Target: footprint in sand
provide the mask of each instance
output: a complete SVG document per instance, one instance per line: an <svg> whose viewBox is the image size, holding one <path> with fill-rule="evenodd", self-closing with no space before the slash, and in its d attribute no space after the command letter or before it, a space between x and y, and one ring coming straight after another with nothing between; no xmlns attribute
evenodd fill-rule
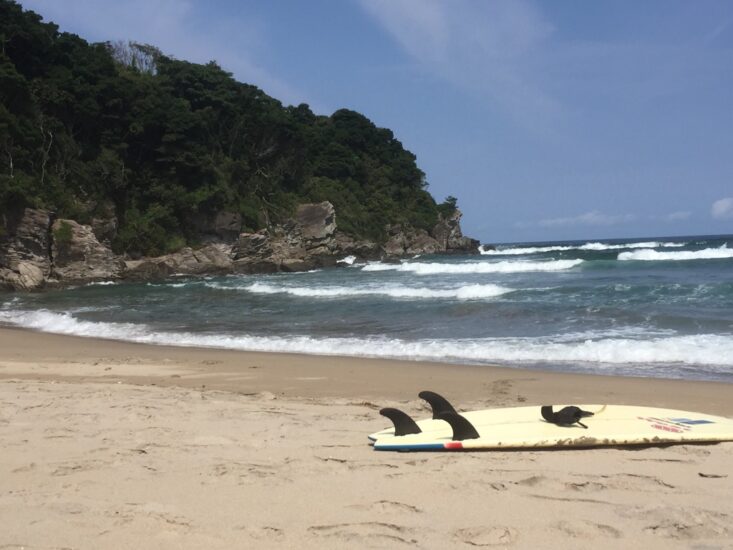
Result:
<svg viewBox="0 0 733 550"><path fill-rule="evenodd" d="M665 538L683 540L714 539L718 538L729 540L733 534L733 518L724 513L691 507L677 508L663 506L654 508L648 508L638 507L625 510L618 515L648 522L643 531Z"/></svg>
<svg viewBox="0 0 733 550"><path fill-rule="evenodd" d="M408 504L395 501L381 500L368 504L357 504L349 506L352 508L365 511L390 514L397 513L420 513L424 512L421 508Z"/></svg>
<svg viewBox="0 0 733 550"><path fill-rule="evenodd" d="M266 540L272 542L279 541L283 538L284 534L283 530L272 526L239 526L235 528L244 532L251 538L258 540Z"/></svg>
<svg viewBox="0 0 733 550"><path fill-rule="evenodd" d="M485 547L510 545L515 543L518 537L518 531L510 527L502 526L490 526L486 527L479 527L465 528L454 531L454 537L459 541L472 546Z"/></svg>
<svg viewBox="0 0 733 550"><path fill-rule="evenodd" d="M616 539L622 537L622 532L608 525L600 524L585 520L575 520L571 521L561 521L554 525L554 527L570 537L588 540L599 538L612 538Z"/></svg>
<svg viewBox="0 0 733 550"><path fill-rule="evenodd" d="M312 526L308 528L309 532L319 536L338 539L345 543L352 543L368 541L372 544L376 541L384 542L389 547L393 547L395 543L410 545L415 545L418 541L408 537L411 529L397 524L381 522L362 522Z"/></svg>

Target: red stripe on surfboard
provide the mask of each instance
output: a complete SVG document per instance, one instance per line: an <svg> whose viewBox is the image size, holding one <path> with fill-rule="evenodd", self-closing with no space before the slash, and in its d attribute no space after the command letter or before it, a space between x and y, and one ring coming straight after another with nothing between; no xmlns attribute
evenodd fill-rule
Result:
<svg viewBox="0 0 733 550"><path fill-rule="evenodd" d="M459 450L463 449L463 447L462 442L456 441L451 441L453 442L448 442L444 444L445 449L452 450Z"/></svg>

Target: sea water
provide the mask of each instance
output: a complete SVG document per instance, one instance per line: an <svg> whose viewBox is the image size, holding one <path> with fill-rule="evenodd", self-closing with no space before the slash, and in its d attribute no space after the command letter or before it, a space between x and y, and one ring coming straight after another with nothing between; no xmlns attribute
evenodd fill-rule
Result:
<svg viewBox="0 0 733 550"><path fill-rule="evenodd" d="M0 293L0 322L50 332L159 344L438 361L480 365L493 364L561 371L726 381L733 382L733 236L686 237L502 245L474 256L420 256L396 263L376 262L360 263L346 257L339 267L301 273L207 277L177 277L158 283L97 283L76 288L32 294Z"/></svg>

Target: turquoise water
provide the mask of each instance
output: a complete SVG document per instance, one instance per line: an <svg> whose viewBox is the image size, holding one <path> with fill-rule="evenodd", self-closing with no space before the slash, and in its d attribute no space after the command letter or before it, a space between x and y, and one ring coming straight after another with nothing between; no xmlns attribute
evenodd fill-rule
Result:
<svg viewBox="0 0 733 550"><path fill-rule="evenodd" d="M193 278L179 277L160 283L105 283L36 294L0 294L0 322L54 332L147 342L237 349L433 360L477 364L499 364L575 372L733 381L733 236L713 236L502 245L479 256L422 256L394 264L377 262L357 264L347 257L341 267L304 273Z"/></svg>

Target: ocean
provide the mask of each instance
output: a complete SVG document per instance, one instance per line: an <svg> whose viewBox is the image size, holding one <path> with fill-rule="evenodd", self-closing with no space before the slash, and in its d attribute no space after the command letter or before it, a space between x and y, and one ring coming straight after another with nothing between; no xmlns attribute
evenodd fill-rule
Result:
<svg viewBox="0 0 733 550"><path fill-rule="evenodd" d="M180 276L158 283L105 282L34 294L0 293L0 323L50 332L159 344L349 356L382 357L480 365L493 364L557 371L733 382L733 235L499 245L476 256L420 256L396 263L376 262L361 263L346 257L338 267L309 272L193 278Z"/></svg>

